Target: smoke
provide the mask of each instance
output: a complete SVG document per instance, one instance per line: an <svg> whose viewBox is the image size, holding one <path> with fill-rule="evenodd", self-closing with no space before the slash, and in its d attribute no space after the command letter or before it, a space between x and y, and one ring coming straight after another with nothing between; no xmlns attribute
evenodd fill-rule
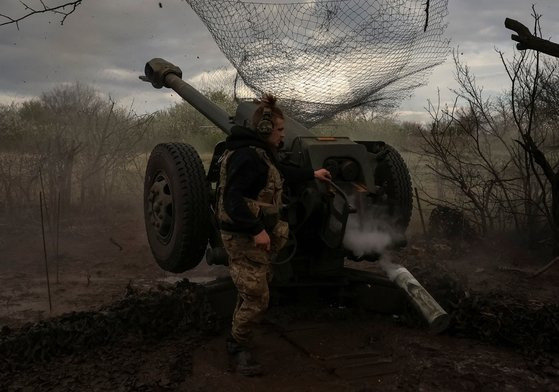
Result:
<svg viewBox="0 0 559 392"><path fill-rule="evenodd" d="M355 224L354 220L350 218L347 225L343 243L346 248L352 251L355 256L360 257L375 253L382 254L388 245L391 243L392 239L391 235L387 232L380 231L376 228L364 229Z"/></svg>
<svg viewBox="0 0 559 392"><path fill-rule="evenodd" d="M384 254L379 261L380 266L386 274L391 281L394 281L396 277L401 271L404 267L398 264L393 263L390 261L390 257L388 254Z"/></svg>
<svg viewBox="0 0 559 392"><path fill-rule="evenodd" d="M366 200L363 195L354 195L349 203L357 207L358 212L349 215L347 222L343 243L346 249L351 250L356 257L360 257L374 254L383 255L386 249L392 244L402 239L402 234L396 232L388 217L388 219L383 216L382 210L376 207Z"/></svg>
<svg viewBox="0 0 559 392"><path fill-rule="evenodd" d="M394 280L399 271L402 266L391 262L391 258L390 253L387 248L393 243L401 239L401 234L397 234L390 224L387 219L383 219L379 213L370 207L367 213L358 213L350 215L347 222L345 235L343 242L345 248L349 250L357 257L361 257L369 255L375 255L380 256L379 264L390 280ZM359 200L352 200L358 204Z"/></svg>

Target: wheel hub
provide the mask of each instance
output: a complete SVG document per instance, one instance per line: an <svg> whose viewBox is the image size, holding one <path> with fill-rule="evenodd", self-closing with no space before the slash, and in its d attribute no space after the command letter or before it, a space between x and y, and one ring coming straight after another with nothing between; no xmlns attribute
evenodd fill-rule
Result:
<svg viewBox="0 0 559 392"><path fill-rule="evenodd" d="M170 181L164 173L158 173L149 191L147 210L149 221L153 229L158 235L159 240L166 244L171 237L173 229L173 201L171 192Z"/></svg>

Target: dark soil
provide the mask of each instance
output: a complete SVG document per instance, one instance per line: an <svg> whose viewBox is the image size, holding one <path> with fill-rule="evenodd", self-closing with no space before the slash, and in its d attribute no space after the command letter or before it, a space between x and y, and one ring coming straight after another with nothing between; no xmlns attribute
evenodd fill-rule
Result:
<svg viewBox="0 0 559 392"><path fill-rule="evenodd" d="M59 271L57 284L54 251L48 251L53 310L49 311L42 246L39 233L32 230L2 234L0 273L0 391L405 391L559 391L559 310L558 291L559 265L533 278L532 273L550 261L544 252L528 251L504 239L491 243L468 243L412 238L407 248L392 255L392 261L406 266L451 315L451 327L441 335L431 335L411 309L399 315L383 315L346 308L342 303L317 303L311 308L295 304L277 306L271 309L257 336L255 353L267 372L261 377L246 378L233 373L224 346L229 320L218 317L211 308L204 287L180 279L187 277L193 282L228 273L225 268L202 264L195 270L179 276L165 275L152 261L141 220L132 219L122 224L87 224L65 228L60 243ZM353 267L382 273L377 263L347 263Z"/></svg>

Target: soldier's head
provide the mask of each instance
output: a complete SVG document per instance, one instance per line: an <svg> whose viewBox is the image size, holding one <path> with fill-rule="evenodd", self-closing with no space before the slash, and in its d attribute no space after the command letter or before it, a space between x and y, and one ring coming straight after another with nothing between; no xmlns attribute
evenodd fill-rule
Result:
<svg viewBox="0 0 559 392"><path fill-rule="evenodd" d="M260 100L254 101L259 105L253 115L252 120L253 128L260 137L272 148L279 148L282 146L285 135L284 130L284 116L282 110L276 106L277 98L270 94L264 94Z"/></svg>

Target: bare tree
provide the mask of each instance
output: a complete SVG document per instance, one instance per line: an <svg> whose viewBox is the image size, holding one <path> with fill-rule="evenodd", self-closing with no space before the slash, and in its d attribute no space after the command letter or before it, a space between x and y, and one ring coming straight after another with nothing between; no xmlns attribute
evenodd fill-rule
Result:
<svg viewBox="0 0 559 392"><path fill-rule="evenodd" d="M24 14L16 17L0 13L0 18L4 19L4 21L0 23L0 27L6 25L15 24L19 31L19 23L28 18L35 15L45 13L52 13L60 16L60 24L62 25L68 16L76 11L77 7L82 4L82 0L70 1L62 3L58 2L52 5L46 0L39 0L39 5L35 6L28 1L19 1L24 10Z"/></svg>
<svg viewBox="0 0 559 392"><path fill-rule="evenodd" d="M456 73L459 88L454 90L455 102L448 107L430 104L429 111L432 117L431 129L421 132L425 143L423 153L429 160L427 166L439 179L450 186L455 192L442 198L429 194L430 198L436 202L464 210L478 226L481 233L486 234L496 228L511 227L537 237L542 221L555 230L550 205L550 184L542 180L543 172L533 165L533 158L513 140L526 133L523 127L530 123L530 103L541 109L543 102L540 93L533 103L527 93L533 91L531 63L521 62L522 57L515 57L507 66L518 70L509 96L493 99L485 97L469 68L463 64L455 52L454 57ZM538 147L548 142L549 120L540 115L532 119L532 140ZM554 74L554 65L550 63L540 75L539 82L546 81L550 85Z"/></svg>
<svg viewBox="0 0 559 392"><path fill-rule="evenodd" d="M110 105L88 119L89 124L87 134L81 134L88 148L84 149L80 163L80 176L81 190L80 199L82 207L89 206L95 207L96 202L105 204L111 200L119 183L127 177L127 165L135 159L141 152L138 147L146 132L153 116L136 116L132 111L119 108L115 106L115 102L110 101Z"/></svg>
<svg viewBox="0 0 559 392"><path fill-rule="evenodd" d="M454 58L458 88L454 90L455 100L453 106L441 108L430 103L429 110L433 119L431 130L422 132L425 143L424 153L430 160L429 166L432 171L455 190L454 199L438 201L466 210L484 234L495 228L504 226L523 231L531 241L541 240L541 229L545 226L552 235L551 242L555 253L559 253L559 213L558 209L559 157L553 163L549 159L552 155L543 153L550 147L559 122L557 110L545 110L559 104L559 81L556 76L557 61L541 62L538 53L517 52L510 61L499 51L504 68L512 82L508 94L496 98L486 97L469 68L461 62L455 52ZM534 36L540 36L539 17L534 11Z"/></svg>
<svg viewBox="0 0 559 392"><path fill-rule="evenodd" d="M517 49L524 51L531 48L535 51L530 57L525 51L520 60L515 64L508 64L503 61L512 84L512 107L514 119L521 139L516 141L520 144L529 157L530 166L526 170L530 170L537 179L540 188L544 191L546 186L544 178L551 187L551 209L547 211L547 216L554 235L554 254L559 256L559 162L552 163L541 149L544 140L538 140L534 137L535 121L538 114L538 101L541 101L542 91L547 93L547 102L551 102L555 105L559 103L555 98L559 96L557 78L555 82L542 71L539 52L545 53L555 57L559 57L559 45L541 38L540 16L532 6L534 23L534 30L533 34L525 26L518 22L507 18L504 23L506 27L516 31L518 35L512 35L512 39L518 42ZM554 75L555 66L547 73ZM524 66L528 62L532 63L530 67ZM542 170L544 179L540 178ZM528 79L532 83L525 83ZM536 169L537 164L541 170Z"/></svg>
<svg viewBox="0 0 559 392"><path fill-rule="evenodd" d="M144 152L141 144L151 123L152 115L138 116L130 109L120 108L113 100L104 98L93 89L87 86L77 84L56 88L44 94L38 99L7 107L0 106L0 112L5 114L0 120L0 137L10 143L3 143L0 158L0 192L6 197L0 197L2 210L9 212L34 204L39 190L43 191L47 207L54 211L60 197L61 209L66 210L72 204L86 210L90 210L100 206L110 207L111 203L124 199L131 194L141 191L141 183L129 170Z"/></svg>
<svg viewBox="0 0 559 392"><path fill-rule="evenodd" d="M503 137L501 128L497 126L494 112L489 114L486 107L487 102L482 99L481 93L474 84L474 80L467 67L461 64L455 55L458 79L463 89L454 91L457 96L451 107L442 107L429 103L429 112L432 118L431 129L420 131L424 141L423 154L428 158L427 167L434 173L438 180L447 184L455 191L442 195L436 196L429 194L430 198L439 204L445 204L461 210L465 210L478 227L481 234L487 234L494 226L499 207L509 209L516 223L516 210L508 185L514 178L514 174L510 173L511 159L502 154L503 146L499 146L499 140ZM460 97L467 98L468 105L460 108L457 103ZM496 160L496 150L500 150L500 157Z"/></svg>
<svg viewBox="0 0 559 392"><path fill-rule="evenodd" d="M77 151L76 159L72 161L79 194L79 203L82 208L93 208L111 201L117 186L126 175L124 170L129 162L141 153L139 145L145 135L152 116L137 116L132 110L118 107L111 98L105 99L93 88L78 83L71 86L60 87L42 95L41 104L48 118L39 124L50 124L52 137L51 144L57 141L57 135L62 135L67 142L68 151Z"/></svg>

